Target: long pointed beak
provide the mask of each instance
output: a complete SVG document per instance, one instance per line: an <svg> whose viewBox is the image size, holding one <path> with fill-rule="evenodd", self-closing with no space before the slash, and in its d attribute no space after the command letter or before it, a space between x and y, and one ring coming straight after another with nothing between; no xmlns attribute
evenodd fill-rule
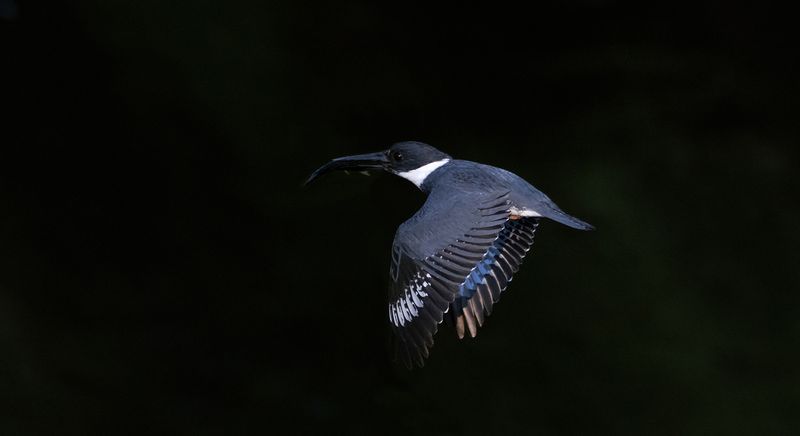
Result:
<svg viewBox="0 0 800 436"><path fill-rule="evenodd" d="M389 162L388 158L384 152L371 153L337 158L331 161L314 171L305 182L306 185L324 174L334 171L341 170L350 170L354 171L375 170L380 169L385 170Z"/></svg>

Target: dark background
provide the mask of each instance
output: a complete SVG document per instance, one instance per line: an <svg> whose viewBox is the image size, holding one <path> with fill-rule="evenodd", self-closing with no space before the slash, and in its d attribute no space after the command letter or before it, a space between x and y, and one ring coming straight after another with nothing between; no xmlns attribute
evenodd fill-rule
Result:
<svg viewBox="0 0 800 436"><path fill-rule="evenodd" d="M687 8L601 1L541 3L524 10L505 5L339 3L328 5L265 1L183 2L72 1L70 6L23 1L2 19L2 100L0 179L0 434L383 434L797 434L800 429L800 312L798 256L797 49L791 40L792 17L776 11L702 2ZM397 226L421 205L424 195L399 178L332 175L305 189L300 184L311 171L333 157L382 149L408 138L428 142L457 157L511 169L547 193L567 211L596 225L597 231L584 234L550 222L541 225L533 251L476 340L458 341L448 326L441 330L427 367L410 372L391 364L384 302L391 240Z"/></svg>

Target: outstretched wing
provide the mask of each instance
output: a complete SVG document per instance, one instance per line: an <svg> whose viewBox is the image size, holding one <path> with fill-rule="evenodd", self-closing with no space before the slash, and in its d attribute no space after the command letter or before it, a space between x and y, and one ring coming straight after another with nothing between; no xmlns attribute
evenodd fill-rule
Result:
<svg viewBox="0 0 800 436"><path fill-rule="evenodd" d="M507 285L533 243L533 236L539 221L535 218L511 219L510 204L507 193L485 195L479 204L468 206L457 198L439 199L435 210L425 206L410 220L401 225L393 243L390 273L392 281L389 291L388 311L389 319L396 337L396 351L407 366L423 366L433 344L433 337L448 311L454 319L459 338L468 330L473 337ZM442 207L441 201L448 201L447 205Z"/></svg>

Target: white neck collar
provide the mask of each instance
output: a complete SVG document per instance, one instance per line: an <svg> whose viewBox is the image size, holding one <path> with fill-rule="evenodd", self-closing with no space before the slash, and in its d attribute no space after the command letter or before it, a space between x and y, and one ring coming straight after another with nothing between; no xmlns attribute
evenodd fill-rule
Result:
<svg viewBox="0 0 800 436"><path fill-rule="evenodd" d="M397 173L397 175L413 182L419 189L427 177L435 170L449 162L451 160L446 158L438 161L432 162L410 171Z"/></svg>

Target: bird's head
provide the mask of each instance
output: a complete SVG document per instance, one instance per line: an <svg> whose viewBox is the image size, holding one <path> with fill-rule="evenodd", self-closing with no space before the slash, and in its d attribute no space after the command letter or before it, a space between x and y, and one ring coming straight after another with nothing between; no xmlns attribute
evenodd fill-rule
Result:
<svg viewBox="0 0 800 436"><path fill-rule="evenodd" d="M398 175L411 181L419 187L427 176L436 169L448 162L452 157L427 144L414 141L395 143L387 150L378 152L337 158L324 165L312 173L305 183L307 184L324 174L337 170L363 171L376 170L383 170Z"/></svg>

